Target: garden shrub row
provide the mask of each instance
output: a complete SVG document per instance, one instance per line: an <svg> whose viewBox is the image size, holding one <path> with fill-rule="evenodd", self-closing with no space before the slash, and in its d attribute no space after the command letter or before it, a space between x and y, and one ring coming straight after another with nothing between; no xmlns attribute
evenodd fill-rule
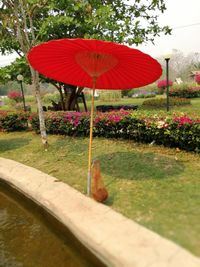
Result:
<svg viewBox="0 0 200 267"><path fill-rule="evenodd" d="M200 97L200 87L186 87L181 89L179 88L171 88L169 91L169 96L172 97L190 98L195 98Z"/></svg>
<svg viewBox="0 0 200 267"><path fill-rule="evenodd" d="M149 99L144 101L142 105L144 105L146 107L152 107L157 108L166 107L166 98L158 98L154 99ZM169 97L169 105L172 106L178 106L187 105L191 104L190 100L185 98L181 98Z"/></svg>
<svg viewBox="0 0 200 267"><path fill-rule="evenodd" d="M170 147L178 147L189 151L193 151L200 152L200 119L196 118L191 118L185 115L175 115L175 114L166 117L166 114L162 113L158 115L148 114L146 113L136 112L125 116L122 119L119 115L113 117L112 118L110 114L106 119L106 117L99 119L97 116L95 124L95 135L113 138L119 138L135 140L135 141L149 143L154 143Z"/></svg>
<svg viewBox="0 0 200 267"><path fill-rule="evenodd" d="M28 126L28 119L30 115L28 112L18 112L4 111L0 111L0 130L3 131L11 132L14 131L20 131L27 130Z"/></svg>
<svg viewBox="0 0 200 267"><path fill-rule="evenodd" d="M78 136L87 136L89 133L89 128L90 120L89 113L87 112L65 112L61 111L59 112L46 112L45 115L45 121L47 133L52 134L57 134L73 136L75 135ZM29 118L32 128L36 133L39 133L39 121L37 113L33 113Z"/></svg>
<svg viewBox="0 0 200 267"><path fill-rule="evenodd" d="M182 113L174 113L166 116L166 113L162 112L157 115L150 112L141 111L133 112L121 110L116 112L116 111L105 113L97 113L94 120L94 136L110 138L116 138L129 139L140 142L150 143L154 142L157 144L172 147L178 147L190 151L200 152L200 118L196 117L190 117ZM46 113L46 122L47 132L53 134L57 134L83 136L88 136L89 132L89 113L65 112L53 113ZM32 114L30 121L33 128L36 132L39 132L39 123L37 114Z"/></svg>
<svg viewBox="0 0 200 267"><path fill-rule="evenodd" d="M170 147L177 147L183 150L200 152L200 118L194 116L189 116L182 113L174 113L168 114L161 112L156 115L150 112L142 111L133 112L121 110L121 111L115 111L107 113L97 113L94 120L94 136L110 138L117 138L128 139L140 142L153 143ZM71 112L48 112L45 114L46 126L47 132L51 134L59 134L73 136L89 136L89 125L90 117L89 113ZM0 130L12 131L25 130L27 129L27 118L28 114L20 113L7 113L5 112L0 114ZM35 113L30 115L29 120L33 130L39 133L39 124L38 115Z"/></svg>

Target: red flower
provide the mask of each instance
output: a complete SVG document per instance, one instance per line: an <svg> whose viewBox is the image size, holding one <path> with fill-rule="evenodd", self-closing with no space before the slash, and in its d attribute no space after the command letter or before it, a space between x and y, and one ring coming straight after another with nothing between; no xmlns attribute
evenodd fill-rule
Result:
<svg viewBox="0 0 200 267"><path fill-rule="evenodd" d="M9 98L17 102L23 101L22 100L22 94L20 92L16 91L10 91L8 94L8 98Z"/></svg>
<svg viewBox="0 0 200 267"><path fill-rule="evenodd" d="M195 75L195 82L198 84L200 84L200 74L196 74L198 75Z"/></svg>
<svg viewBox="0 0 200 267"><path fill-rule="evenodd" d="M174 121L178 123L179 126L181 126L185 124L192 124L193 122L193 120L191 118L187 117L176 117L178 118L174 118Z"/></svg>
<svg viewBox="0 0 200 267"><path fill-rule="evenodd" d="M165 89L167 85L167 80L160 80L159 82L158 80L157 87L160 89ZM173 85L173 82L170 80L168 80L168 85L171 86Z"/></svg>

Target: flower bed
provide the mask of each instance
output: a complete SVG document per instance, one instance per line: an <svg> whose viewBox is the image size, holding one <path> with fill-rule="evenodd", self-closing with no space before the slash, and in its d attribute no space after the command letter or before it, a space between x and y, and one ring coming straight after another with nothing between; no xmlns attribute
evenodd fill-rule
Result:
<svg viewBox="0 0 200 267"><path fill-rule="evenodd" d="M30 114L29 113L21 112L20 112L1 111L0 112L0 130L3 131L11 132L12 131L19 131L26 130L28 126L28 118Z"/></svg>
<svg viewBox="0 0 200 267"><path fill-rule="evenodd" d="M159 113L158 115L152 114L142 114L136 113L131 115L131 119L135 122L130 123L129 128L129 134L130 138L143 142L147 142L149 143L154 142L157 144L166 146L171 147L177 147L189 151L193 151L200 152L200 118L193 116L189 116L185 114L181 113L174 113L168 116L164 113Z"/></svg>
<svg viewBox="0 0 200 267"><path fill-rule="evenodd" d="M170 147L177 147L189 151L193 151L200 152L200 117L193 115L188 115L181 113L175 113L167 114L163 112L156 114L145 111L140 111L134 112L121 110L107 113L97 113L94 119L94 136L110 138L117 138L128 139L140 142L153 143ZM48 112L45 114L46 128L48 133L53 134L59 134L73 136L89 136L89 123L90 117L89 113L73 112ZM0 129L3 130L10 131L25 130L27 127L27 113L20 113L0 112ZM35 113L28 117L34 131L39 132L39 124L38 115Z"/></svg>
<svg viewBox="0 0 200 267"><path fill-rule="evenodd" d="M45 114L46 132L52 134L59 134L73 136L71 135L82 136L87 136L89 133L89 113L85 112L65 112L62 111L58 112L46 112ZM37 113L33 113L29 118L30 121L32 126L32 129L39 133L39 119Z"/></svg>

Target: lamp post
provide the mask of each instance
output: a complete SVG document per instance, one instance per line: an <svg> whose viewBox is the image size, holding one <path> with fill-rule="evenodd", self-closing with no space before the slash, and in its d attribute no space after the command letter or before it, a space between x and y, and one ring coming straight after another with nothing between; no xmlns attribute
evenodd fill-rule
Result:
<svg viewBox="0 0 200 267"><path fill-rule="evenodd" d="M25 99L24 95L23 84L22 84L24 79L23 75L19 74L18 76L17 74L17 80L20 82L22 95L23 103L24 111L26 111Z"/></svg>
<svg viewBox="0 0 200 267"><path fill-rule="evenodd" d="M171 51L170 53L169 51L165 53L164 56L166 63L166 101L167 99L166 103L166 108L168 113L169 109L169 61L171 57Z"/></svg>

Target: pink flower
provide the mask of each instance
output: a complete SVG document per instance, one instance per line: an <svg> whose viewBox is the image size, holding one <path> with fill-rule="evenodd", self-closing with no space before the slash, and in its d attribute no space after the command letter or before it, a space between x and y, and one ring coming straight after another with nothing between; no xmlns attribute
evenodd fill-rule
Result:
<svg viewBox="0 0 200 267"><path fill-rule="evenodd" d="M9 98L17 102L23 101L22 100L22 94L20 92L16 91L10 91L8 94L8 98Z"/></svg>
<svg viewBox="0 0 200 267"><path fill-rule="evenodd" d="M200 84L200 74L196 74L198 75L195 75L195 80L197 84Z"/></svg>
<svg viewBox="0 0 200 267"><path fill-rule="evenodd" d="M187 117L176 117L178 118L174 118L174 122L176 122L180 125L179 126L187 124L192 124L193 122L193 120L191 118Z"/></svg>
<svg viewBox="0 0 200 267"><path fill-rule="evenodd" d="M112 114L114 115L111 115L107 118L111 121L114 122L118 122L123 118L118 115Z"/></svg>
<svg viewBox="0 0 200 267"><path fill-rule="evenodd" d="M200 87L191 87L190 90L193 91L200 91Z"/></svg>
<svg viewBox="0 0 200 267"><path fill-rule="evenodd" d="M130 113L130 111L126 111L122 109L120 109L120 114L123 115L129 115Z"/></svg>
<svg viewBox="0 0 200 267"><path fill-rule="evenodd" d="M167 87L167 80L160 80L159 82L158 80L157 86L159 89L163 89ZM173 82L170 80L168 80L168 85L171 86L173 85Z"/></svg>

